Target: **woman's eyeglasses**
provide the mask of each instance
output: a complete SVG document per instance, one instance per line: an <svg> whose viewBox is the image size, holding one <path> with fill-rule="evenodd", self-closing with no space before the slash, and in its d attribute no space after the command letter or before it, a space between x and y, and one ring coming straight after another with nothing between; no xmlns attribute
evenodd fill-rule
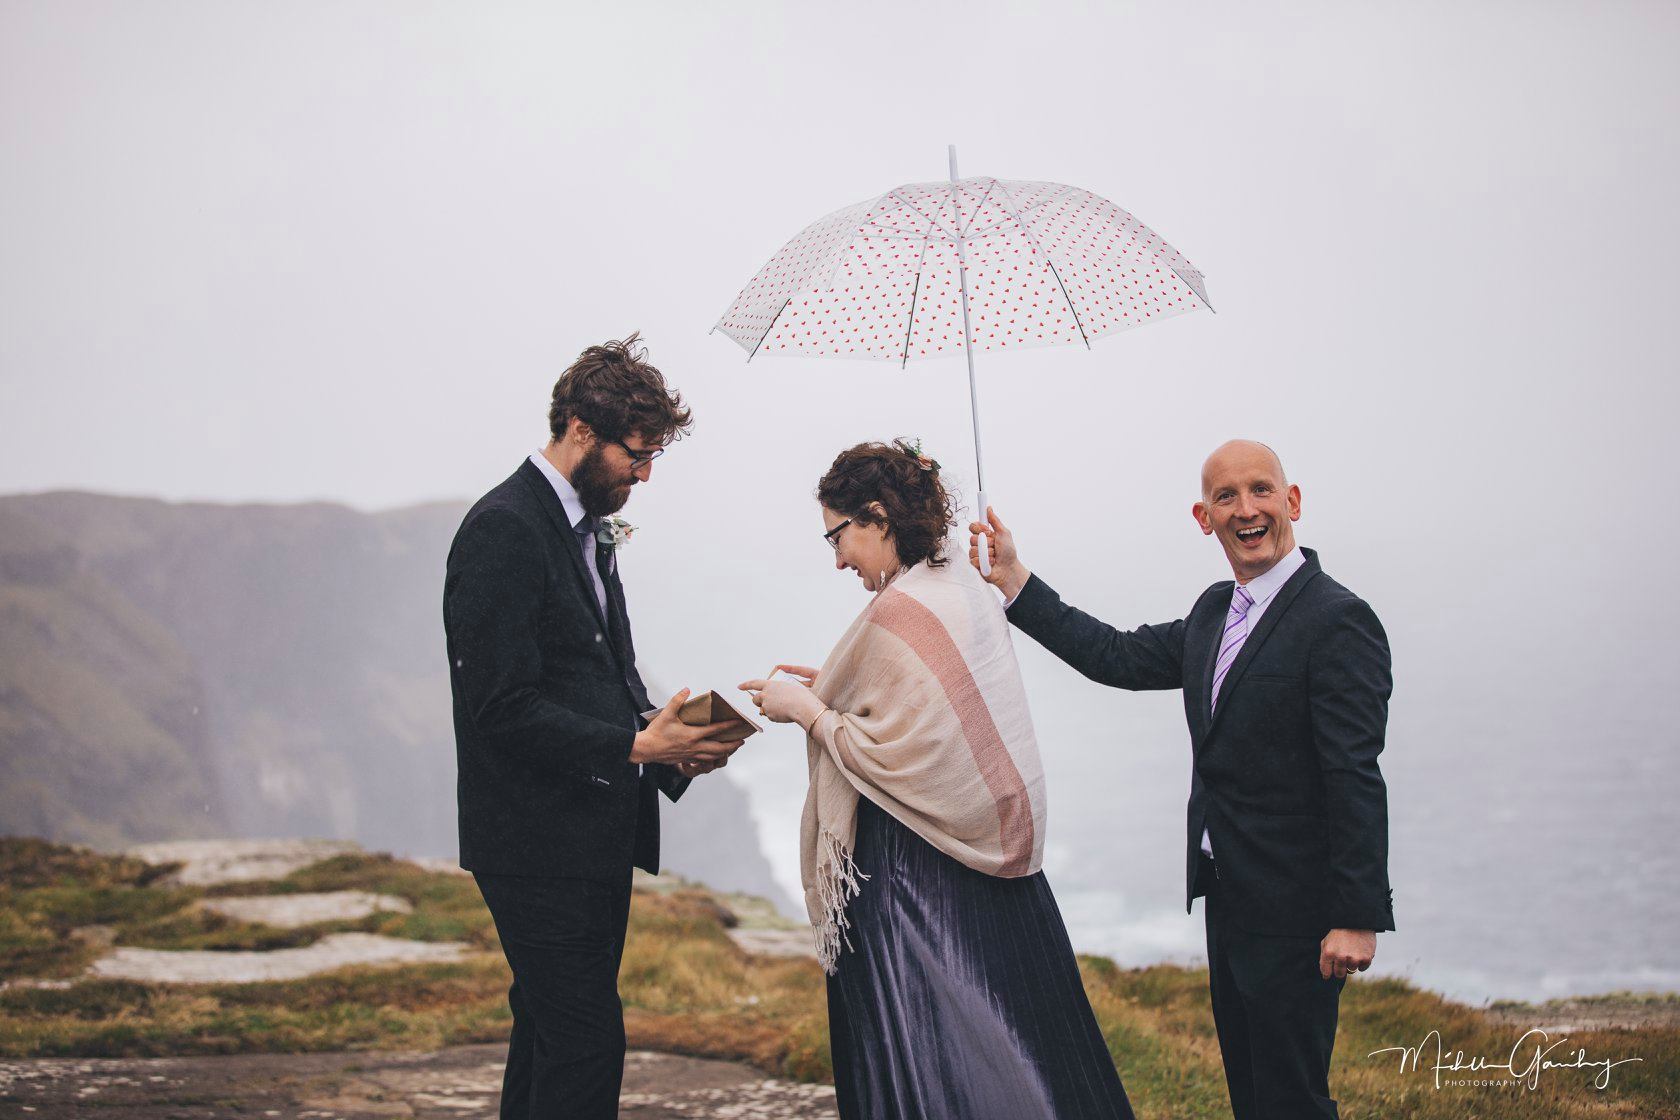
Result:
<svg viewBox="0 0 1680 1120"><path fill-rule="evenodd" d="M852 518L847 518L839 523L832 529L823 534L824 539L834 551L838 552L838 536L846 527L852 523Z"/></svg>

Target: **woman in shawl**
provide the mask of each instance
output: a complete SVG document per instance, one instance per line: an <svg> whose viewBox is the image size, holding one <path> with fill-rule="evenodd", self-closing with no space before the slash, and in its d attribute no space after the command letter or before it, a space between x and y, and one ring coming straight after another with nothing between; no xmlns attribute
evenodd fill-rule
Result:
<svg viewBox="0 0 1680 1120"><path fill-rule="evenodd" d="M969 564L949 562L943 552L956 509L934 463L914 445L861 444L839 454L816 492L837 570L854 572L872 598L818 669L778 666L801 678L743 682L767 719L798 723L807 733L810 781L802 824L802 871L806 900L828 984L831 1046L842 1120L1038 1120L1042 1118L1130 1118L1133 1113L1090 1007L1061 916L1042 871L1046 815L1041 762L1003 608Z"/></svg>

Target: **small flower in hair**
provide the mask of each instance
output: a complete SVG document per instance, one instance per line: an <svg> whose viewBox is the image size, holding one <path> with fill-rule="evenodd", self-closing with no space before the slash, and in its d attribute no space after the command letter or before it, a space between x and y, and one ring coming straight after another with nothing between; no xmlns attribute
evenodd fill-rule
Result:
<svg viewBox="0 0 1680 1120"><path fill-rule="evenodd" d="M916 458L923 471L937 472L940 468L940 464L922 451L920 436L913 441L902 441L902 445L907 453Z"/></svg>

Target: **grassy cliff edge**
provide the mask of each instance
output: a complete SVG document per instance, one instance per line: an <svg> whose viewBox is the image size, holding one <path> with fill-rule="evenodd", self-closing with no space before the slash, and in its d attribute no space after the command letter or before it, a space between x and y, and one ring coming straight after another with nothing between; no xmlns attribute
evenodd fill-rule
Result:
<svg viewBox="0 0 1680 1120"><path fill-rule="evenodd" d="M339 855L275 881L191 887L170 884L166 868L37 841L0 839L0 1057L141 1056L370 1049L417 1050L505 1039L510 1022L505 997L509 976L473 881L381 855ZM1470 1008L1391 979L1360 979L1344 995L1333 1088L1347 1117L1680 1117L1680 1002L1673 996L1570 1002L1567 1006ZM637 890L621 981L631 1047L747 1061L773 1075L816 1081L830 1080L823 977L812 960L749 954L729 934L730 925L775 920L743 901L682 884ZM1229 1115L1203 970L1166 966L1126 969L1105 958L1081 958L1087 993L1140 1116L1197 1119ZM188 985L82 978L90 962L115 947L191 950L258 950L295 947L340 931L466 944L473 951L460 962L353 968L291 981ZM238 921L202 906L209 898L352 890L397 896L413 908L287 930ZM1401 1052L1372 1053L1398 1047L1421 1047L1414 1065ZM1643 1026L1608 1028L1614 1012ZM1545 1047L1543 1062L1528 1079L1519 1076Z"/></svg>

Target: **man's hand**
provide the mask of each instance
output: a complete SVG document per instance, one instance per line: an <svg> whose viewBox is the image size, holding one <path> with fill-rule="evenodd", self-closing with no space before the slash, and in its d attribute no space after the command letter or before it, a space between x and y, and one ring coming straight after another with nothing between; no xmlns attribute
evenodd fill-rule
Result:
<svg viewBox="0 0 1680 1120"><path fill-rule="evenodd" d="M752 694L753 702L768 720L779 723L795 722L808 732L815 720L827 709L809 685L793 680L769 680L755 679L742 682L738 687Z"/></svg>
<svg viewBox="0 0 1680 1120"><path fill-rule="evenodd" d="M1376 946L1376 933L1370 930L1332 929L1321 941L1320 973L1324 979L1343 979L1352 973L1368 969L1374 958Z"/></svg>
<svg viewBox="0 0 1680 1120"><path fill-rule="evenodd" d="M672 697L650 724L636 735L629 760L638 763L662 763L676 765L691 763L722 764L745 740L714 738L740 725L738 720L721 721L699 726L690 726L681 721L677 712L690 695L690 689L684 688Z"/></svg>
<svg viewBox="0 0 1680 1120"><path fill-rule="evenodd" d="M976 521L970 524L970 560L976 570L980 570L979 549L983 542L989 550L991 572L983 578L1001 590L1007 600L1013 600L1020 592L1032 574L1020 561L1012 534L997 515L992 507L987 506L987 523Z"/></svg>
<svg viewBox="0 0 1680 1120"><path fill-rule="evenodd" d="M677 763L675 767L683 777L691 780L727 765L727 758L712 762L698 761Z"/></svg>

